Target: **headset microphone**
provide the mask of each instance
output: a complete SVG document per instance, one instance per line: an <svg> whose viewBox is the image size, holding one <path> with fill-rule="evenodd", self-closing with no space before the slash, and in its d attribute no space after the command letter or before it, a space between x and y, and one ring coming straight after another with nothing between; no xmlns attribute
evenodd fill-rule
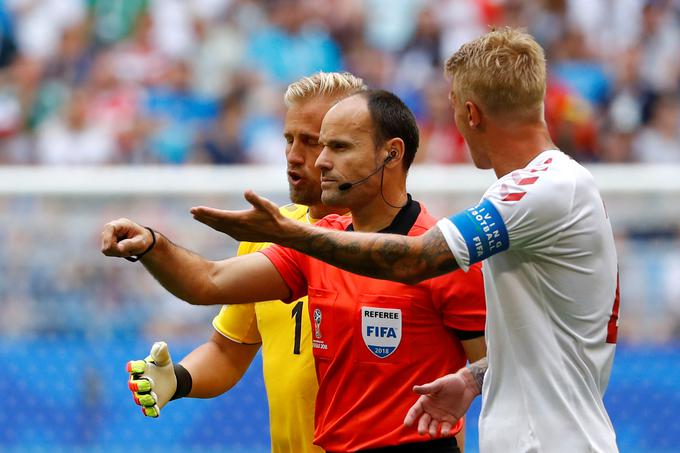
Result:
<svg viewBox="0 0 680 453"><path fill-rule="evenodd" d="M339 185L338 188L340 191L344 191L348 190L354 186L361 184L368 180L371 177L383 169L396 155L396 151L392 151L386 158L382 164L375 169L375 170L365 177L359 180L352 182L346 182Z"/></svg>

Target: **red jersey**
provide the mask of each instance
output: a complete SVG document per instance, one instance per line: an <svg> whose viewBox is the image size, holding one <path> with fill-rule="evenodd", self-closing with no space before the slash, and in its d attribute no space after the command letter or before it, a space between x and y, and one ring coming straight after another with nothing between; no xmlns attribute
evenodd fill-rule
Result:
<svg viewBox="0 0 680 453"><path fill-rule="evenodd" d="M277 245L260 251L270 259L290 289L292 301L308 294L314 358L319 384L315 410L315 443L329 451L351 451L425 441L415 429L404 427L403 418L418 396L412 392L413 385L425 383L460 369L467 361L460 339L483 335L485 321L485 303L481 266L474 267L467 273L457 271L413 285L408 285L360 276L337 268L298 252ZM437 222L418 203L410 199L397 215L390 226L380 232L413 235L422 235ZM330 215L316 225L338 230L352 230L351 217ZM460 422L454 432L460 431Z"/></svg>

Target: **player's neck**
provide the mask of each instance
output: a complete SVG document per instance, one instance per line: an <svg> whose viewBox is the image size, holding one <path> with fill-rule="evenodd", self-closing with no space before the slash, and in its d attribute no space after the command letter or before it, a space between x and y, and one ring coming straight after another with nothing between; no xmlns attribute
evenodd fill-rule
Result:
<svg viewBox="0 0 680 453"><path fill-rule="evenodd" d="M515 170L526 167L534 158L544 151L558 148L552 141L547 129L544 124L532 124L500 130L495 134L496 140L491 140L487 143L488 155L495 173L498 178L499 178Z"/></svg>
<svg viewBox="0 0 680 453"><path fill-rule="evenodd" d="M372 232L376 232L388 227L392 222L401 209L400 207L406 204L407 196L405 188L398 190L389 190L385 187L382 196L379 192L368 202L364 202L359 206L351 206L352 222L355 231ZM386 200L394 206L391 206L384 201Z"/></svg>
<svg viewBox="0 0 680 453"><path fill-rule="evenodd" d="M320 220L326 216L332 214L338 214L343 215L347 213L349 209L342 207L329 207L322 204L317 205L309 206L309 217L314 221Z"/></svg>

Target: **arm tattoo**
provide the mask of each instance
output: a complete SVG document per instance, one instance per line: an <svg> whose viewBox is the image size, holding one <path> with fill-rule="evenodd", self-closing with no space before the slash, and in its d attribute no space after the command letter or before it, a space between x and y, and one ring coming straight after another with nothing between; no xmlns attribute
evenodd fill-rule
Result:
<svg viewBox="0 0 680 453"><path fill-rule="evenodd" d="M486 357L469 365L469 370L472 376L480 394L481 394L485 374L488 368L488 361Z"/></svg>
<svg viewBox="0 0 680 453"><path fill-rule="evenodd" d="M332 231L315 227L306 227L304 236L283 244L348 271L375 278L398 281L411 284L449 272L458 268L457 263L441 232L435 226L421 236L412 237L390 234L366 233Z"/></svg>

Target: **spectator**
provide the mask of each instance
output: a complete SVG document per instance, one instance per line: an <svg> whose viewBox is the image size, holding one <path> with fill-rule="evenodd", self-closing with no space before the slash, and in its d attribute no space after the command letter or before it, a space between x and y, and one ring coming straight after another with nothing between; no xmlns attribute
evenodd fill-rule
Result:
<svg viewBox="0 0 680 453"><path fill-rule="evenodd" d="M644 84L640 77L639 64L641 52L639 47L632 47L623 53L617 63L615 92L608 107L608 115L614 129L620 131L631 133L640 127L644 110L650 94L649 87Z"/></svg>
<svg viewBox="0 0 680 453"><path fill-rule="evenodd" d="M90 96L88 92L81 90L74 92L64 109L63 115L57 115L40 126L38 133L36 146L39 163L53 165L86 165L111 163L114 159L116 150L113 136L106 128L93 122L87 114Z"/></svg>
<svg viewBox="0 0 680 453"><path fill-rule="evenodd" d="M322 26L310 21L311 17L307 13L312 11L301 0L279 0L271 3L269 14L271 23L252 37L248 52L249 58L255 67L279 84L286 84L305 75L319 71L334 72L342 69L342 59L337 45Z"/></svg>
<svg viewBox="0 0 680 453"><path fill-rule="evenodd" d="M575 92L567 86L554 79L549 79L545 99L545 118L550 132L557 146L566 153L579 160L591 161L596 159L594 155L595 150L597 125L592 106Z"/></svg>
<svg viewBox="0 0 680 453"><path fill-rule="evenodd" d="M169 58L175 60L180 59L184 60L190 57L195 44L195 37L193 28L194 12L191 7L191 3L183 0L150 0L149 9L153 25L151 32L152 41L156 49Z"/></svg>
<svg viewBox="0 0 680 453"><path fill-rule="evenodd" d="M646 0L641 19L642 27L640 42L642 49L642 57L640 61L640 69L643 80L657 93L676 90L680 82L680 25L677 18L677 3L673 8L670 1L664 0Z"/></svg>
<svg viewBox="0 0 680 453"><path fill-rule="evenodd" d="M633 145L635 155L637 160L647 163L680 163L680 97L676 94L659 97L657 101L653 104L650 122L637 137Z"/></svg>
<svg viewBox="0 0 680 453"><path fill-rule="evenodd" d="M111 53L113 67L111 68L121 80L134 84L146 86L156 84L170 65L170 59L161 53L155 45L152 34L154 25L151 14L145 13L137 18L132 34L129 39L122 41L113 47Z"/></svg>
<svg viewBox="0 0 680 453"><path fill-rule="evenodd" d="M200 137L196 151L199 158L203 157L206 162L216 164L229 164L244 163L246 159L246 153L241 141L240 134L244 119L246 93L242 88L229 94L221 103L217 120L213 126Z"/></svg>
<svg viewBox="0 0 680 453"><path fill-rule="evenodd" d="M122 81L112 69L112 59L110 53L104 53L99 55L94 62L88 83L88 87L93 94L88 111L92 121L104 127L114 136L117 150L114 162L144 163L144 157L140 151L143 147L145 137L151 128L151 121L141 115L141 107L143 95L143 90L134 84Z"/></svg>
<svg viewBox="0 0 680 453"><path fill-rule="evenodd" d="M244 36L233 22L233 18L229 17L217 22L217 26L213 26L205 20L197 18L194 24L195 33L199 38L198 46L191 60L194 70L192 84L196 93L205 96L217 98L225 95L235 82L233 78L241 71L246 49L246 40Z"/></svg>
<svg viewBox="0 0 680 453"><path fill-rule="evenodd" d="M17 51L12 20L3 2L0 2L0 69L8 66L16 55Z"/></svg>
<svg viewBox="0 0 680 453"><path fill-rule="evenodd" d="M441 94L446 93L448 88L447 84L443 80L438 83L432 82L425 89L425 99L427 116L420 121L421 144L415 162L432 164L441 163L449 164L456 163L469 163L469 154L462 137L456 128L453 118L453 113L450 107L449 100Z"/></svg>
<svg viewBox="0 0 680 453"><path fill-rule="evenodd" d="M93 37L99 43L106 45L110 45L118 42L128 37L134 29L140 15L146 11L148 5L148 0L88 0L89 12L92 21L93 33Z"/></svg>
<svg viewBox="0 0 680 453"><path fill-rule="evenodd" d="M609 98L610 81L602 62L597 59L595 55L587 45L585 35L579 30L571 28L567 30L560 41L552 49L553 62L552 75L577 92L580 96L596 106L603 105Z"/></svg>
<svg viewBox="0 0 680 453"><path fill-rule="evenodd" d="M191 67L188 62L179 60L174 62L170 68L165 73L160 83L149 91L145 106L145 114L155 119L155 130L149 138L148 144L152 159L157 162L179 164L187 162L191 159L190 152L195 141L198 130L201 125L208 122L217 116L216 101L198 96L191 89L190 82L192 78Z"/></svg>
<svg viewBox="0 0 680 453"><path fill-rule="evenodd" d="M83 21L67 28L63 30L60 41L54 55L45 59L45 69L42 77L49 79L57 80L69 86L74 86L83 84L90 71L94 55L94 48L89 42L88 28L87 23Z"/></svg>
<svg viewBox="0 0 680 453"><path fill-rule="evenodd" d="M39 1L27 0L5 0L6 7L13 15L15 26L18 48L21 53L32 58L45 59L54 54L60 41L63 30L82 21L86 13L83 1L77 0L43 0Z"/></svg>
<svg viewBox="0 0 680 453"><path fill-rule="evenodd" d="M396 52L402 50L409 41L416 30L417 22L412 19L418 16L423 3L415 0L369 0L364 2L365 18L365 38L372 47L388 52Z"/></svg>
<svg viewBox="0 0 680 453"><path fill-rule="evenodd" d="M407 44L401 54L397 69L393 77L397 85L405 84L415 89L422 90L430 81L441 79L441 31L436 16L436 12L425 6L418 15L416 28L412 38Z"/></svg>
<svg viewBox="0 0 680 453"><path fill-rule="evenodd" d="M6 70L0 73L0 162L11 164L26 164L33 163L35 159L34 147L32 143L32 136L29 132L42 117L41 115L49 109L47 99L43 95L48 92L49 85L40 85L44 65L37 60L28 58L24 56L18 56Z"/></svg>

